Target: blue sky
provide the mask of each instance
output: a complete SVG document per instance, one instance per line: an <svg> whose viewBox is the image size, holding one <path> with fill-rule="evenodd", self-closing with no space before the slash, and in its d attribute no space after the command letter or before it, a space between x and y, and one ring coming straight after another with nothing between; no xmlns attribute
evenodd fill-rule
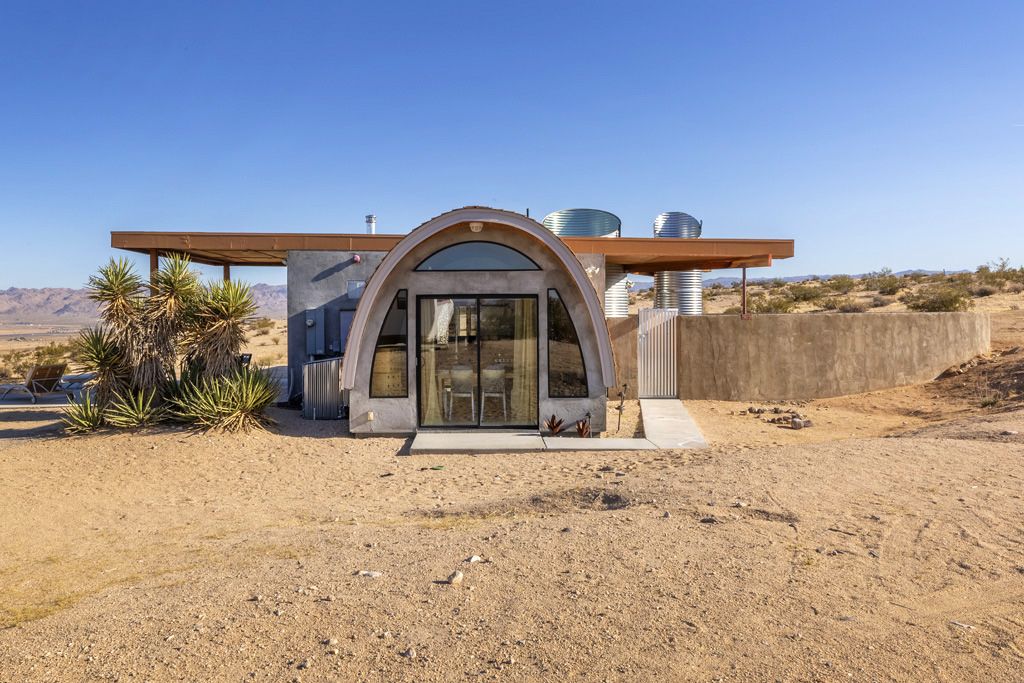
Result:
<svg viewBox="0 0 1024 683"><path fill-rule="evenodd" d="M0 2L0 286L78 286L110 254L109 229L141 229L359 232L366 212L375 212L383 232L404 232L440 212L469 203L543 213L560 208L587 205L620 214L629 235L646 236L659 211L684 210L704 220L706 236L795 238L798 256L762 274L862 272L882 268L971 268L1004 255L1020 266L1024 257L1024 2L422 3L106 3ZM283 269L249 269L238 274L251 281L284 282Z"/></svg>

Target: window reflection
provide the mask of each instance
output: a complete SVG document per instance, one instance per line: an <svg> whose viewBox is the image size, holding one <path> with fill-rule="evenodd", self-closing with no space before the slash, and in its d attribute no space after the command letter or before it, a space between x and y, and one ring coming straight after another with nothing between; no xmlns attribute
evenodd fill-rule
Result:
<svg viewBox="0 0 1024 683"><path fill-rule="evenodd" d="M586 397L588 393L587 382L583 356L575 326L562 299L556 289L548 289L548 396L555 398L573 398Z"/></svg>
<svg viewBox="0 0 1024 683"><path fill-rule="evenodd" d="M382 324L374 352L371 373L370 398L395 398L408 396L407 377L407 328L408 324L407 305L407 290L400 290L395 297Z"/></svg>

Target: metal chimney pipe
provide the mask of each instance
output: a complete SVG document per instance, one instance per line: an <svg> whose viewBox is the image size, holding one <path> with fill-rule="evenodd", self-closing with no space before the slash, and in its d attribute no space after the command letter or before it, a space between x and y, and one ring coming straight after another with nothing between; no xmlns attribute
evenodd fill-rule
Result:
<svg viewBox="0 0 1024 683"><path fill-rule="evenodd" d="M369 214L365 216L366 228L367 234L376 234L376 216L373 214Z"/></svg>

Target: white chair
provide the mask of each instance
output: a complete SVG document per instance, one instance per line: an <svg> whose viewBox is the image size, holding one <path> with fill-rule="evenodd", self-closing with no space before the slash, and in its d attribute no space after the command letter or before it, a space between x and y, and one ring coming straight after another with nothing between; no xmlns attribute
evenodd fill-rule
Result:
<svg viewBox="0 0 1024 683"><path fill-rule="evenodd" d="M470 422L476 423L475 401L476 393L476 377L472 367L458 366L451 370L451 386L448 398L448 419L451 420L454 409L454 401L460 398L469 400L470 406Z"/></svg>
<svg viewBox="0 0 1024 683"><path fill-rule="evenodd" d="M504 367L499 365L486 368L481 372L481 421L485 413L486 399L489 397L501 399L503 419L506 424L508 420L507 402L505 388L505 371Z"/></svg>

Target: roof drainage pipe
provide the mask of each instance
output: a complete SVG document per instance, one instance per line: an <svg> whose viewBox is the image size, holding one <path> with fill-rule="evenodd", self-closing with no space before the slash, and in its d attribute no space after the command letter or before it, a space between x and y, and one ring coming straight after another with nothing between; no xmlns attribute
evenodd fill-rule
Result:
<svg viewBox="0 0 1024 683"><path fill-rule="evenodd" d="M621 236L621 220L615 215L606 211L597 209L578 208L558 210L549 214L542 221L543 225L559 237L601 237L616 238ZM604 309L606 318L626 317L628 313L628 298L627 275L619 264L605 264L605 275Z"/></svg>
<svg viewBox="0 0 1024 683"><path fill-rule="evenodd" d="M687 270L685 271L668 271L656 272L654 280L654 308L676 309L682 315L703 315L702 270ZM702 231L702 222L685 212L672 211L659 214L654 221L654 238L700 238Z"/></svg>

